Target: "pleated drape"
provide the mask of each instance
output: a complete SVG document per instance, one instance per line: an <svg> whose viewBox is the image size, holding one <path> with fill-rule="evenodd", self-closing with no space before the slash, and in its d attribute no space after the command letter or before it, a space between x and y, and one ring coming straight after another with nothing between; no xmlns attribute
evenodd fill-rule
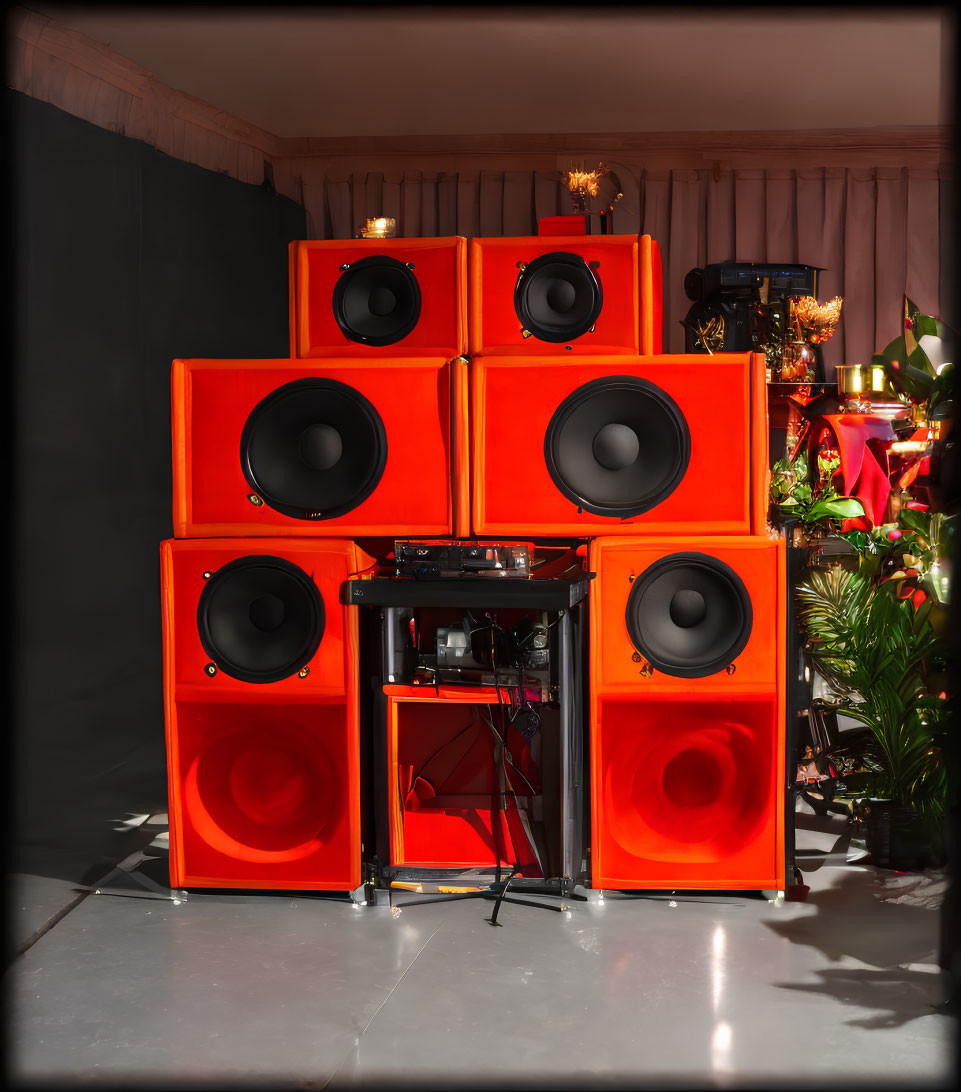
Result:
<svg viewBox="0 0 961 1092"><path fill-rule="evenodd" d="M663 256L665 305L664 350L675 353L684 351L683 319L690 305L682 287L686 273L695 266L728 260L807 264L820 268L818 297L823 302L837 294L845 298L839 331L824 347L825 365L863 361L899 333L902 302L905 293L925 311L950 319L953 264L943 241L952 238L953 210L944 200L954 183L931 168L784 168L648 170L637 164L608 163L619 175L623 196L614 209L613 228L616 233L646 233L658 240ZM373 173L303 185L309 229L312 238L351 238L366 217L395 216L400 236L519 236L536 234L538 218L570 212L569 198L556 173L520 170L406 174L391 177Z"/></svg>

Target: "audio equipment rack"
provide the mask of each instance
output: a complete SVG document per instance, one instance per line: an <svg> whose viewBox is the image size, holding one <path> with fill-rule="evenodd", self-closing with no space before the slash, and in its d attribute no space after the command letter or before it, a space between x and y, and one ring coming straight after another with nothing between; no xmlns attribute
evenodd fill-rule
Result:
<svg viewBox="0 0 961 1092"><path fill-rule="evenodd" d="M397 891L433 894L403 903L476 897L497 901L490 921L496 925L497 910L509 891L526 894L545 894L567 899L585 899L574 888L589 881L586 857L585 734L584 729L585 693L586 599L592 575L573 549L557 548L558 557L533 563L529 579L501 579L467 574L451 579L397 577L390 562L341 583L340 602L380 611L380 671L372 687L374 815L374 859L368 862L369 888L386 888L391 899ZM517 875L509 861L504 868L499 860L488 867L426 867L395 862L393 855L390 778L394 775L387 756L391 753L390 727L393 704L457 698L456 688L413 684L398 638L418 612L441 608L455 611L541 611L555 614L551 635L550 731L556 748L555 783L542 789L555 807L544 806L544 813L556 811L556 818L547 818L551 843L542 877ZM506 669L495 697L488 691L489 705L500 705L501 693L515 685ZM476 686L460 691L460 702L470 702L477 694ZM555 910L564 908L542 903L523 902Z"/></svg>

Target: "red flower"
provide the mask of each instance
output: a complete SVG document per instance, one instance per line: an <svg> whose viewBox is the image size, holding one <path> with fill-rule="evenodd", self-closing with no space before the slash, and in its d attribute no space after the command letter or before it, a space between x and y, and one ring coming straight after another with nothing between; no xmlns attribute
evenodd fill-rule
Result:
<svg viewBox="0 0 961 1092"><path fill-rule="evenodd" d="M902 537L902 532L895 530L891 530L886 536L889 541L895 541Z"/></svg>

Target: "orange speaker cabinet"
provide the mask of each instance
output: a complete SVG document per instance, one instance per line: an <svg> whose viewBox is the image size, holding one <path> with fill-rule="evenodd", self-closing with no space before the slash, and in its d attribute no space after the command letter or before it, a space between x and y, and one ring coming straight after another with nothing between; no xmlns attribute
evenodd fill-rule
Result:
<svg viewBox="0 0 961 1092"><path fill-rule="evenodd" d="M163 647L170 832L170 876L172 887L353 890L361 883L357 667L358 645L356 611L339 603L341 581L371 561L350 542L326 540L169 540L161 544Z"/></svg>
<svg viewBox="0 0 961 1092"><path fill-rule="evenodd" d="M471 355L508 355L514 357L556 355L638 354L640 282L638 266L639 240L634 235L474 238L470 244L470 314L469 343Z"/></svg>
<svg viewBox="0 0 961 1092"><path fill-rule="evenodd" d="M756 534L767 526L767 438L764 360L760 354L717 354L709 356L597 357L589 359L482 357L471 361L472 531L477 535L581 536L647 533Z"/></svg>
<svg viewBox="0 0 961 1092"><path fill-rule="evenodd" d="M388 747L387 764L391 865L443 868L477 867L519 863L528 875L534 861L512 793L508 788L506 814L494 807L497 781L492 733L485 719L498 705L498 697L488 689L466 687L430 689L387 684ZM522 764L519 756L509 776L526 789L517 768ZM525 776L535 780L537 773L529 768Z"/></svg>
<svg viewBox="0 0 961 1092"><path fill-rule="evenodd" d="M599 538L590 545L590 566L597 573L590 590L590 726L592 882L595 888L778 890L785 888L785 749L786 593L784 541L772 538L687 536L625 539Z"/></svg>
<svg viewBox="0 0 961 1092"><path fill-rule="evenodd" d="M452 382L452 364L443 360L402 359L371 362L326 359L322 361L272 360L176 360L172 369L173 521L176 538L263 535L360 537L366 535L451 534L455 502L465 508L464 489L455 499L453 482L465 479L467 437L464 429L451 436L452 399L463 401L463 364Z"/></svg>
<svg viewBox="0 0 961 1092"><path fill-rule="evenodd" d="M355 357L368 358L412 356L453 358L467 351L467 239L458 237L361 240L297 241L290 243L290 354L299 357Z"/></svg>

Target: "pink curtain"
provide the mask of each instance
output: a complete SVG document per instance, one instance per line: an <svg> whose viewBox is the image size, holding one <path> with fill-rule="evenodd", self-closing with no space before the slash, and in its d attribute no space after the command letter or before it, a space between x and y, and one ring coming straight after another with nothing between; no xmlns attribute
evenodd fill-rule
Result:
<svg viewBox="0 0 961 1092"><path fill-rule="evenodd" d="M613 211L614 232L651 234L659 243L663 255L665 304L664 351L684 351L683 319L690 305L682 287L685 275L693 267L729 259L808 264L821 268L818 296L822 303L839 294L845 299L838 333L824 345L825 366L864 361L899 333L902 302L906 293L924 312L941 315L954 326L953 263L949 244L953 232L952 180L935 169L889 168L788 168L724 170L648 170L634 164L609 164L617 173L624 195ZM365 174L303 186L309 229L312 238L351 238L366 216L396 216L400 236L522 236L535 234L538 218L570 212L568 197L555 173L484 170L472 173Z"/></svg>

